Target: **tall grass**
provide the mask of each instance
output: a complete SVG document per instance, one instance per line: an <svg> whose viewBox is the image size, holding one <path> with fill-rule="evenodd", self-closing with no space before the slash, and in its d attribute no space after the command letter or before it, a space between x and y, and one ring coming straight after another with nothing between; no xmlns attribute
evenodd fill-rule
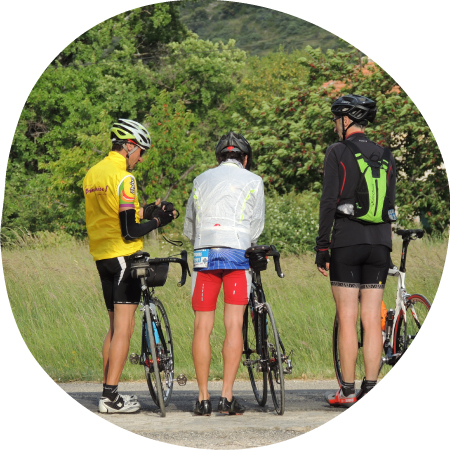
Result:
<svg viewBox="0 0 450 450"><path fill-rule="evenodd" d="M2 252L6 285L13 313L22 336L32 354L50 376L57 381L90 380L100 381L102 376L102 363L101 346L108 327L108 318L104 304L99 277L86 243L43 233L38 236L22 235L18 241L7 243ZM314 265L314 258L311 253L298 256L282 256L282 268L286 276L283 280L278 278L271 262L267 271L262 274L267 300L272 306L279 331L286 348L293 351L293 377L314 378L334 378L331 347L331 333L335 310L328 279L319 274ZM191 308L190 295L190 279L183 288L176 287L181 271L178 266L172 266L166 286L156 289L157 295L166 307L173 332L176 374L185 373L189 379L195 376L191 354L194 315ZM420 292L433 301L439 284L445 260L447 240L422 239L412 243L408 251L407 274L407 288L410 293ZM211 379L220 379L222 375L221 348L224 336L223 315L223 297L221 293L216 314L216 323L211 340L213 354L211 366ZM147 238L143 248L153 256L159 256L178 253L176 249L163 241ZM143 368L126 363L122 380L143 380ZM388 308L393 306L395 301L396 279L388 279L385 298ZM130 352L140 352L140 313L136 314L136 330L131 341ZM401 242L395 235L393 259L399 265ZM241 366L238 377L246 377L246 370Z"/></svg>

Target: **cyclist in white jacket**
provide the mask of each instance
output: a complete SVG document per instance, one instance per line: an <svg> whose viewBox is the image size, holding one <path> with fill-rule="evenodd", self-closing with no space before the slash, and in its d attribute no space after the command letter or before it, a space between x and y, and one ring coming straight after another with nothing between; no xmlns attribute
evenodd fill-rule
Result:
<svg viewBox="0 0 450 450"><path fill-rule="evenodd" d="M249 171L252 158L251 147L245 138L239 134L231 132L222 137L216 147L216 157L219 165L201 174L194 180L193 189L187 205L184 227L184 233L191 241L194 247L194 271L192 279L192 303L195 314L193 345L192 349L199 390L199 395L193 412L200 415L210 415L212 407L207 387L211 357L210 336L213 328L217 299L222 283L224 287L224 320L226 334L222 352L224 363L223 390L218 407L219 412L227 414L241 414L246 410L233 396L232 389L241 358L243 346L242 334L243 316L248 300L251 283L251 277L248 260L244 255L247 248L255 244L264 227L264 188L262 178Z"/></svg>

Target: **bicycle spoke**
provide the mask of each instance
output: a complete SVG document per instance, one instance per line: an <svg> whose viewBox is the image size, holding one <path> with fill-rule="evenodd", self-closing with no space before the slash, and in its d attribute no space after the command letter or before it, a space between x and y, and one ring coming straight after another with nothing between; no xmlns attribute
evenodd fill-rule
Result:
<svg viewBox="0 0 450 450"><path fill-rule="evenodd" d="M265 349L265 356L268 362L268 377L274 406L278 414L280 415L284 414L285 402L285 392L283 366L284 355L281 350L280 341L273 314L270 305L266 303L265 305L266 313L263 314L263 319L266 325L266 335L265 340L266 344Z"/></svg>
<svg viewBox="0 0 450 450"><path fill-rule="evenodd" d="M244 317L243 331L244 349L243 353L244 361L244 365L248 367L249 376L253 391L257 402L260 406L265 406L267 399L267 371L266 366L261 363L262 340L261 336L262 330L261 325L261 315L253 313L248 305Z"/></svg>

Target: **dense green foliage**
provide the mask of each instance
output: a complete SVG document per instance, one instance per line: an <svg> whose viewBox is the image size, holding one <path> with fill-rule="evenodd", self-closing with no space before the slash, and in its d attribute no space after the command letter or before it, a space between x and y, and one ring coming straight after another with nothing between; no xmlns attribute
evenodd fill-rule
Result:
<svg viewBox="0 0 450 450"><path fill-rule="evenodd" d="M290 15L266 8L243 3L208 0L201 0L196 2L186 2L180 11L180 19L187 27L196 33L203 39L208 39L214 42L222 41L226 42L230 39L236 39L236 45L250 54L260 56L267 55L278 49L281 44L286 50L291 51L303 48L308 45L325 49L338 47L339 43L335 35L311 23Z"/></svg>
<svg viewBox="0 0 450 450"><path fill-rule="evenodd" d="M8 162L1 234L10 238L21 228L31 232L64 230L75 236L85 236L84 201L81 186L87 170L110 151L109 127L119 117L136 119L148 126L152 137L152 149L136 169L141 203L168 197L181 210L189 195L193 177L215 164L214 147L219 137L233 127L249 138L255 153L256 170L263 178L268 189L266 230L263 239L276 241L280 247L299 253L311 248L314 224L304 218L316 214L321 182L324 151L335 140L329 107L335 97L347 92L363 94L378 100L379 112L375 126L368 128L369 137L392 149L398 164L398 187L399 225L404 226L415 216L420 216L429 231L442 232L450 222L448 183L440 152L426 122L411 100L389 75L375 64L366 65L356 50L335 39L328 47L342 46L347 49L323 51L284 40L284 48L269 33L267 40L277 45L265 56L250 56L237 45L254 23L268 30L271 21L287 29L287 19L301 29L310 29L312 25L298 19L263 8L229 2L172 2L148 6L125 12L103 22L84 33L59 54L44 72L29 95L18 123ZM211 32L210 40L203 40L186 28L187 16L201 17L216 30L229 29L232 39L219 38ZM282 211L290 210L288 221L283 222ZM233 21L240 21L240 28L232 28ZM344 82L344 87L336 88L338 81ZM292 197L281 198L292 191ZM283 202L291 206L282 209Z"/></svg>
<svg viewBox="0 0 450 450"><path fill-rule="evenodd" d="M236 126L244 130L252 129L249 138L254 150L259 173L281 193L308 190L321 191L325 150L336 138L329 108L336 97L345 93L364 95L377 101L378 111L375 123L366 129L368 137L381 145L389 147L395 156L397 168L397 205L399 209L399 226L407 226L414 216L425 216L428 220L424 224L429 231L445 231L450 221L450 212L447 206L450 199L448 181L442 157L434 137L420 112L408 96L382 68L364 58L360 60L357 50L338 51L328 50L325 56L319 49L307 48L310 58L301 57L301 63L310 70L307 79L299 83L293 83L284 93L252 110L250 118L235 113Z"/></svg>

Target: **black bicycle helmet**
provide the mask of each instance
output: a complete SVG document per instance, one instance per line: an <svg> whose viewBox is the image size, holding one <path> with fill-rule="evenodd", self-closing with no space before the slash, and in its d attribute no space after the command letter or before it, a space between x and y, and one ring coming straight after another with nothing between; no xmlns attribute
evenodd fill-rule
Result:
<svg viewBox="0 0 450 450"><path fill-rule="evenodd" d="M343 138L345 140L347 130L355 123L365 127L368 123L374 121L377 111L376 102L366 97L357 95L349 94L351 95L346 95L339 98L332 104L331 111L335 117L341 117L342 122ZM347 128L345 128L343 118L343 117L348 116L352 121Z"/></svg>
<svg viewBox="0 0 450 450"><path fill-rule="evenodd" d="M228 152L241 152L248 156L247 163L245 169L250 170L252 162L252 150L250 145L246 139L240 134L230 131L227 135L223 135L216 146L215 153L217 158L222 155Z"/></svg>
<svg viewBox="0 0 450 450"><path fill-rule="evenodd" d="M331 111L337 117L347 116L355 122L364 126L365 126L370 122L374 121L377 111L376 102L366 97L357 95L346 95L339 98L332 104Z"/></svg>

